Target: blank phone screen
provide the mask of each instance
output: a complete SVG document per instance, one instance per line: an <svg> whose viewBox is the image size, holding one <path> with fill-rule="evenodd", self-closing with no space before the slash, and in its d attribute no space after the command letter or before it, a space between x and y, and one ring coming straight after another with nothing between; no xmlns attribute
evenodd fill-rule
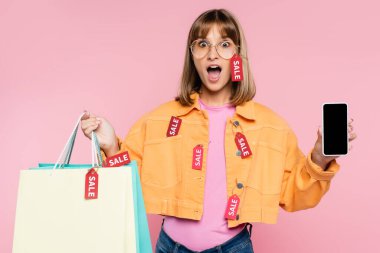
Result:
<svg viewBox="0 0 380 253"><path fill-rule="evenodd" d="M325 155L342 155L348 153L347 118L347 104L341 103L335 104L323 104L323 150Z"/></svg>

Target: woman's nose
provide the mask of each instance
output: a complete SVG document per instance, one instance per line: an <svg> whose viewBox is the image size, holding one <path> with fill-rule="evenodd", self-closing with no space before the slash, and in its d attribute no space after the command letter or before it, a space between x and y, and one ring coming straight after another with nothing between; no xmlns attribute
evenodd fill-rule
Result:
<svg viewBox="0 0 380 253"><path fill-rule="evenodd" d="M216 46L212 45L212 47L211 45L208 53L208 59L212 60L218 57L218 54L216 50Z"/></svg>

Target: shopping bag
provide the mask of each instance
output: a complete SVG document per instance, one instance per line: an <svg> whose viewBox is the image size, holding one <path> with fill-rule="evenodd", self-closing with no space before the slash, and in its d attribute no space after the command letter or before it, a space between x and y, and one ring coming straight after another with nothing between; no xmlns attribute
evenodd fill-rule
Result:
<svg viewBox="0 0 380 253"><path fill-rule="evenodd" d="M20 175L13 245L13 253L91 253L135 253L146 253L152 252L151 242L140 182L137 167L137 163L133 161L127 165L109 168L99 166L102 164L98 146L96 142L96 135L93 135L92 142L93 157L92 164L69 164L79 124L79 119L56 164L40 164L35 168L20 171ZM85 178L91 168L95 168L98 178L98 193L96 199L85 199Z"/></svg>

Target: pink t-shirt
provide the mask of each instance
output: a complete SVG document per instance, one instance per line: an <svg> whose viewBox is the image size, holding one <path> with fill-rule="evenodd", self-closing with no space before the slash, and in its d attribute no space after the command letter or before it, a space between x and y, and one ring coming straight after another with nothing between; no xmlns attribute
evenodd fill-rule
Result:
<svg viewBox="0 0 380 253"><path fill-rule="evenodd" d="M163 228L166 233L175 241L194 251L201 251L216 246L225 242L233 237L237 234L244 228L244 224L234 228L229 229L227 225L227 221L224 216L228 198L226 187L226 172L224 146L225 140L225 130L227 117L232 117L235 111L235 106L229 104L221 106L210 106L205 104L199 99L201 109L207 110L209 118L209 141L206 165L206 173L204 197L204 206L203 215L200 221L178 218L170 216L166 216Z"/></svg>

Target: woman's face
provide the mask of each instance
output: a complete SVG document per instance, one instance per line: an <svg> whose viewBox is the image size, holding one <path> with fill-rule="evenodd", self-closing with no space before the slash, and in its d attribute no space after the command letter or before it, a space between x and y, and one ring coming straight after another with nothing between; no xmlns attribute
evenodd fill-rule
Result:
<svg viewBox="0 0 380 253"><path fill-rule="evenodd" d="M198 58L193 55L193 60L198 73L202 82L202 91L214 94L220 92L231 92L231 83L230 60L222 58L218 53L215 46L212 46L208 53L202 58ZM214 24L209 31L207 35L204 39L213 45L217 45L221 42L226 42L226 44L222 44L223 46L234 45L232 40L228 38L223 38L219 32L218 28L216 24Z"/></svg>

